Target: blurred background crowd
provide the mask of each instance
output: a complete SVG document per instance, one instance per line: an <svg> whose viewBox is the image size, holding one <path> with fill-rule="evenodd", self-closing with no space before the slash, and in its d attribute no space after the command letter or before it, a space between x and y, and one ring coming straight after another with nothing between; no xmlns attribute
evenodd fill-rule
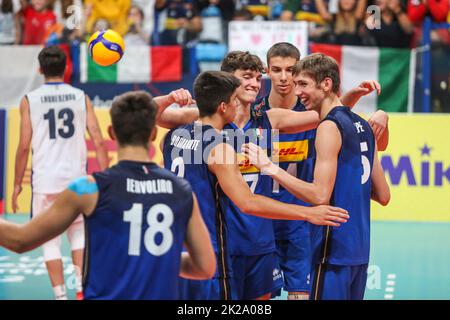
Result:
<svg viewBox="0 0 450 320"><path fill-rule="evenodd" d="M435 22L450 22L449 7L450 0L279 0L0 0L0 45L21 44L27 45L51 43L64 43L84 40L97 30L111 28L124 36L127 45L189 45L196 42L206 42L227 43L227 24L233 20L260 20L305 21L309 22L310 40L321 43L404 48L419 46L421 39L421 31L424 19L427 15ZM449 31L440 29L432 33L432 41L450 43ZM374 19L371 10L371 4L379 7L380 19Z"/></svg>

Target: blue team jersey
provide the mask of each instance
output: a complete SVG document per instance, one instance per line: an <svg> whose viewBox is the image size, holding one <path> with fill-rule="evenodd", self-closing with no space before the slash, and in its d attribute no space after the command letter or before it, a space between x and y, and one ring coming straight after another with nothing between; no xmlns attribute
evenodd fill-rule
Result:
<svg viewBox="0 0 450 320"><path fill-rule="evenodd" d="M86 299L178 299L178 284L182 247L193 206L192 191L188 182L159 167L155 164L129 161L121 161L116 165L101 173L93 173L98 189L98 202L92 215L85 219L86 231L86 239L84 281L84 295Z"/></svg>
<svg viewBox="0 0 450 320"><path fill-rule="evenodd" d="M330 204L348 210L350 217L348 221L337 228L312 226L313 262L326 262L337 265L361 265L369 262L370 237L370 210L371 188L371 177L375 148L374 136L371 128L366 121L345 107L333 108L323 121L333 121L338 127L342 140L342 146L338 156L337 174Z"/></svg>
<svg viewBox="0 0 450 320"><path fill-rule="evenodd" d="M279 167L305 182L313 182L313 176L315 156L315 150L314 146L316 133L316 129L293 134L280 134L278 138L278 143L273 145L274 152L278 153ZM273 220L275 236L276 240L283 240L294 239L300 236L299 233L304 232L308 232L310 224L305 221ZM305 206L310 206L310 205L294 196L278 183L274 180L271 197L276 200L287 203ZM263 110L270 110L268 95L257 102ZM299 98L292 111L302 112L306 110Z"/></svg>
<svg viewBox="0 0 450 320"><path fill-rule="evenodd" d="M228 141L233 147L238 155L239 165L240 170L243 176L253 193L270 197L272 185L272 180L270 176L266 175L261 175L258 169L250 164L248 160L244 160L241 150L242 143L252 142L259 145L271 155L272 143L272 128L266 113L258 108L252 108L251 113L251 117L243 129L238 128L234 123L225 126L224 131L228 137ZM232 255L260 255L276 251L275 246L272 220L245 214L241 212L237 206L231 203L228 211L229 223L230 246Z"/></svg>
<svg viewBox="0 0 450 320"><path fill-rule="evenodd" d="M221 189L216 177L208 168L207 159L210 151L217 145L225 141L223 134L218 132L211 126L198 123L193 123L170 130L164 141L163 154L165 168L188 180L191 184L198 201L202 216L209 231L213 247L216 253L218 265L215 277L227 278L232 275L229 258L228 239L227 223L225 214L230 202Z"/></svg>

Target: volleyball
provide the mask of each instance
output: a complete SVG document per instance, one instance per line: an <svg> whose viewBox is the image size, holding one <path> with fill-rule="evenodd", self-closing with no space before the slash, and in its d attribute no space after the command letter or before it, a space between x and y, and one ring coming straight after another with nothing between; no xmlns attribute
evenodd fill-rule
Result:
<svg viewBox="0 0 450 320"><path fill-rule="evenodd" d="M88 46L89 54L94 62L102 66L108 66L117 63L122 57L124 53L125 46L124 45L124 41L121 35L114 31L110 29L104 30L95 32L90 38L88 42Z"/></svg>

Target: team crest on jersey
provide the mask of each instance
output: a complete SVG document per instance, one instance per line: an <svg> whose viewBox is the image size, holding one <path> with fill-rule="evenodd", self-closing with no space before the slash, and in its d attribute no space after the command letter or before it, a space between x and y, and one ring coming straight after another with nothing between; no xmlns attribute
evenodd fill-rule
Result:
<svg viewBox="0 0 450 320"><path fill-rule="evenodd" d="M281 278L282 276L279 269L275 268L273 271L273 281L275 281Z"/></svg>
<svg viewBox="0 0 450 320"><path fill-rule="evenodd" d="M354 124L356 128L357 132L358 133L365 132L363 127L361 123L358 121L359 122L355 122Z"/></svg>

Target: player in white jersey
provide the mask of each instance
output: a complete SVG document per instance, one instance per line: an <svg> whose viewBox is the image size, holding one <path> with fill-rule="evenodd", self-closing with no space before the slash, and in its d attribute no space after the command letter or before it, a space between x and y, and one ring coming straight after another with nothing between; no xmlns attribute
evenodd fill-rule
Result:
<svg viewBox="0 0 450 320"><path fill-rule="evenodd" d="M12 199L12 206L14 213L18 209L17 200L22 188L22 183L27 163L30 146L32 150L32 217L37 216L51 206L57 195L64 190L73 179L86 175L87 163L87 150L85 138L86 127L95 146L97 157L101 170L107 169L109 161L105 144L90 100L84 92L63 82L63 77L66 64L66 54L58 47L52 46L43 49L39 55L40 72L45 76L45 84L23 97L20 104L21 121L20 126L20 138L16 155L14 189ZM43 255L56 299L67 299L63 273L63 266L61 256L61 237L59 236L43 245ZM71 245L73 265L75 265L77 298L82 298L81 272L83 264L84 234L84 227L83 216L79 216L68 229L67 234Z"/></svg>

